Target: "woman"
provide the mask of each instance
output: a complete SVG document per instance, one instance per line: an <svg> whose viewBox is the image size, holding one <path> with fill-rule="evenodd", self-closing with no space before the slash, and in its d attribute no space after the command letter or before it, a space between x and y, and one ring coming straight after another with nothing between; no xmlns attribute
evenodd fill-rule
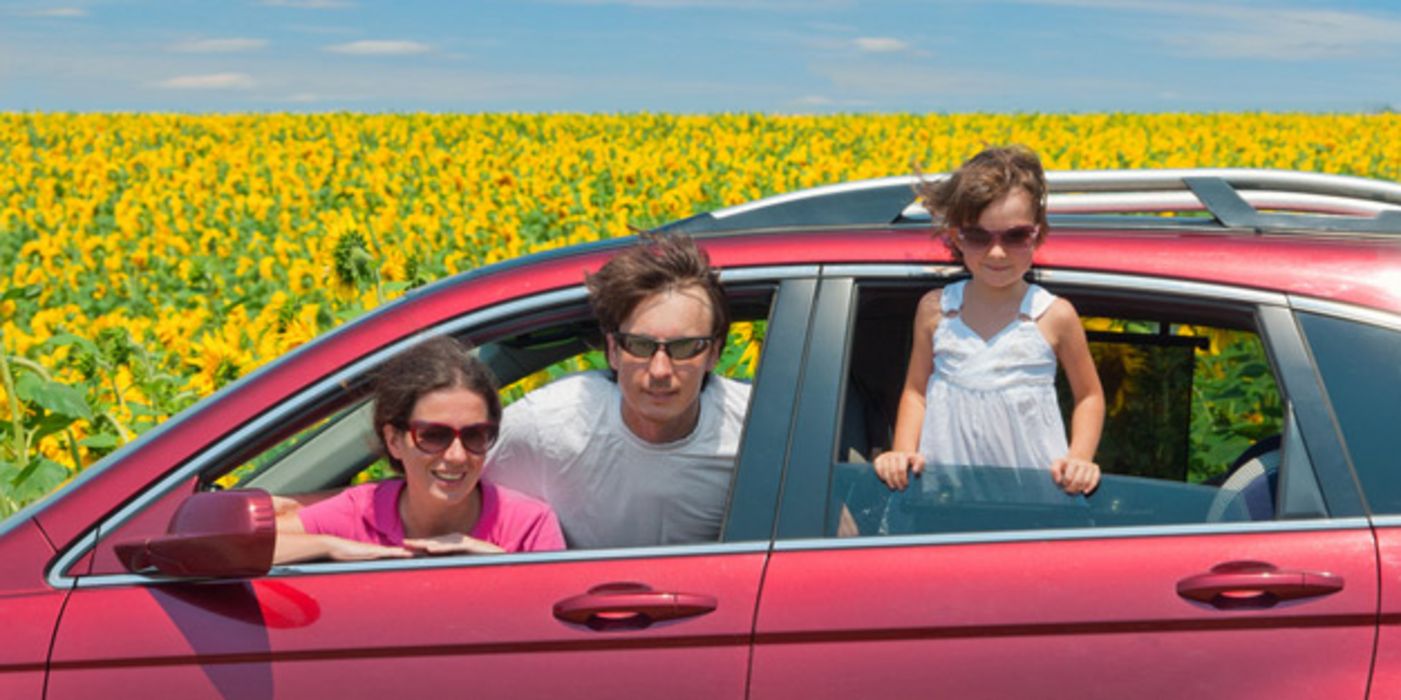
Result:
<svg viewBox="0 0 1401 700"><path fill-rule="evenodd" d="M559 550L565 545L555 514L547 504L481 480L485 454L496 439L501 412L497 388L488 368L453 338L439 337L416 346L391 359L376 376L374 426L382 451L400 478L348 488L329 498L299 509L293 517L280 518L275 561L281 563L327 558L340 561L411 557L416 554L483 553Z"/></svg>

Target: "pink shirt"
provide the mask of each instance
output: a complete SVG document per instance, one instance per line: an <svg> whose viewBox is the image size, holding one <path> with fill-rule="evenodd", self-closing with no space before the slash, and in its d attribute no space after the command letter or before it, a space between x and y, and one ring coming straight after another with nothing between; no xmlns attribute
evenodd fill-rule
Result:
<svg viewBox="0 0 1401 700"><path fill-rule="evenodd" d="M347 539L391 546L402 546L404 531L398 508L399 497L405 484L404 479L390 479L348 488L336 495L300 509L298 514L307 533L333 535ZM480 480L478 487L482 493L482 511L469 536L495 544L510 552L563 550L565 543L556 517L549 505L512 490Z"/></svg>

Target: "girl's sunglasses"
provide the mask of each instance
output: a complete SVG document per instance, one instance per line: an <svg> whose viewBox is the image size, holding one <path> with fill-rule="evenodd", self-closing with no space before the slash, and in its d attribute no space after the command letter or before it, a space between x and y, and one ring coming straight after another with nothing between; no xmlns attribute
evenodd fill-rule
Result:
<svg viewBox="0 0 1401 700"><path fill-rule="evenodd" d="M617 344L628 354L635 357L650 359L660 347L673 360L685 360L698 356L709 348L713 339L708 337L683 337L664 341L644 336L620 332L611 334Z"/></svg>
<svg viewBox="0 0 1401 700"><path fill-rule="evenodd" d="M1022 225L998 231L991 231L978 226L958 227L956 234L957 239L962 247L977 250L989 249L995 243L1005 250L1028 248L1038 239L1040 231L1039 225Z"/></svg>
<svg viewBox="0 0 1401 700"><path fill-rule="evenodd" d="M484 455L495 442L498 436L499 426L494 422L483 422L470 424L459 428L439 423L420 421L410 421L407 427L408 432L414 444L420 451L430 454L439 454L447 450L455 439L460 441L465 450L476 455Z"/></svg>

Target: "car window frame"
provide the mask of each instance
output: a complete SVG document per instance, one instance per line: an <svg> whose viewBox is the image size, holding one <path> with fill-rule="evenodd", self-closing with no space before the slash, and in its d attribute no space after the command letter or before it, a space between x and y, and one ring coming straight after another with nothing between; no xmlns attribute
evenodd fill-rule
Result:
<svg viewBox="0 0 1401 700"><path fill-rule="evenodd" d="M1280 484L1279 504L1306 502L1308 498L1290 498L1284 488L1322 494L1328 510L1322 517L1289 518L1283 513L1274 520L1008 531L914 534L878 537L838 538L827 534L830 491L835 469L850 350L847 338L854 324L858 293L861 283L920 280L937 287L967 272L955 265L858 265L824 266L809 341L810 355L828 349L826 381L811 379L802 383L794 442L807 448L793 455L785 482L775 550L858 546L897 546L930 542L991 542L1036 539L1085 539L1186 534L1357 528L1366 524L1357 487L1341 458L1341 446L1329 420L1321 422L1315 412L1295 413L1299 406L1321 398L1321 389L1292 316L1289 297L1281 293L1194 281L1139 277L1103 272L1033 269L1034 280L1051 288L1099 290L1137 295L1164 295L1201 304L1252 308L1260 340L1272 364L1285 409L1285 426L1298 426L1293 443L1305 446L1309 474ZM810 378L817 358L808 357ZM829 344L840 337L839 353Z"/></svg>
<svg viewBox="0 0 1401 700"><path fill-rule="evenodd" d="M125 505L97 522L95 528L57 556L47 571L46 578L54 587L92 587L122 585L158 585L183 579L141 573L69 573L74 564L91 555L108 536L134 517L171 496L175 490L214 471L224 471L296 433L285 426L290 418L304 427L360 400L350 388L399 351L436 335L505 337L499 329L518 324L520 318L587 302L587 292L582 283L481 308L405 336L330 373L226 435L207 444L195 456L136 493ZM627 558L643 558L762 551L770 545L775 508L763 506L762 493L777 493L785 464L762 466L768 451L758 448L752 457L746 450L765 446L762 431L750 432L747 418L719 542L712 543L506 554L486 558L463 556L358 562L311 562L273 567L266 577L342 572ZM727 293L772 285L769 324L784 327L806 326L818 266L804 264L726 269L719 274ZM796 390L793 372L774 372L772 380L762 368L754 379L748 416L781 416ZM798 367L805 352L806 332L795 336L767 334L759 367ZM731 528L731 519L737 516L734 502L746 508L741 527Z"/></svg>

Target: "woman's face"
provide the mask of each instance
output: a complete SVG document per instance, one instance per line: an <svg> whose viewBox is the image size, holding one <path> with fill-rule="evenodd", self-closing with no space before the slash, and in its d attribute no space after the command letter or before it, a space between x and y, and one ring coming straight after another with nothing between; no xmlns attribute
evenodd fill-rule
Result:
<svg viewBox="0 0 1401 700"><path fill-rule="evenodd" d="M411 502L438 502L444 505L466 504L483 471L484 455L471 452L456 435L443 451L435 453L421 448L409 432L387 425L383 427L389 453L401 462ZM418 399L410 416L410 425L425 430L427 426L446 426L454 430L489 421L487 402L474 391L464 388L446 388L426 393Z"/></svg>

